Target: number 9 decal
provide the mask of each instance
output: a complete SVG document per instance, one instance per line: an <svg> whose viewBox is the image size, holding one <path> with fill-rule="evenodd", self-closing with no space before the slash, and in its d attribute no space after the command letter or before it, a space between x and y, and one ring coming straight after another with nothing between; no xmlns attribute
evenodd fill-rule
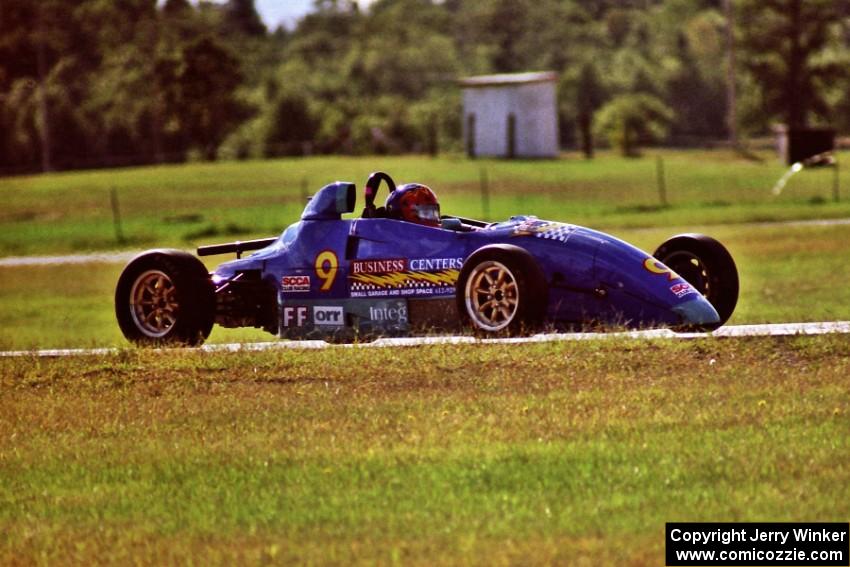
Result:
<svg viewBox="0 0 850 567"><path fill-rule="evenodd" d="M317 277L323 281L319 290L326 292L330 290L335 280L339 264L337 255L332 250L326 250L319 253L315 260L315 268Z"/></svg>
<svg viewBox="0 0 850 567"><path fill-rule="evenodd" d="M680 276L654 258L649 256L643 263L643 267L648 271L654 274L667 276L669 281L672 281L676 279Z"/></svg>

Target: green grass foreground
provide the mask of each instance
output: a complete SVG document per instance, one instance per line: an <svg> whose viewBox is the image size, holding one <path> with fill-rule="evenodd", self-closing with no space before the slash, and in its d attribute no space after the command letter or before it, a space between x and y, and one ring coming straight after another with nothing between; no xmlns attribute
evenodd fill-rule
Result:
<svg viewBox="0 0 850 567"><path fill-rule="evenodd" d="M812 338L492 345L221 354L127 350L111 357L0 359L0 564L470 564L662 564L665 521L846 521L850 516L850 340L841 336ZM739 265L742 297L730 324L850 319L849 226L742 225L738 222L850 217L850 190L832 203L833 170L803 171L776 197L769 190L785 169L773 159L752 163L722 152L664 152L669 207L659 206L654 159L626 160L606 155L590 162L573 158L541 162L472 161L447 157L334 158L188 165L0 179L0 256L194 245L276 234L300 215L304 194L338 178L363 183L370 170L385 169L400 181L421 180L438 190L445 212L498 220L519 212L605 229L649 251L676 232L703 231L725 242ZM127 345L114 322L112 299L121 264L0 267L0 350ZM213 343L273 338L255 331L215 329ZM125 242L116 240L110 204L112 188L118 196ZM487 211L480 192L482 170L488 177ZM209 268L228 257L209 258Z"/></svg>
<svg viewBox="0 0 850 567"><path fill-rule="evenodd" d="M199 163L127 169L74 172L0 179L3 207L0 211L0 256L62 253L123 248L138 249L164 245L191 248L199 244L276 235L299 217L307 197L326 184L338 180L354 181L359 188L357 214L362 210L362 188L370 171L386 170L399 182L417 181L430 185L439 195L444 213L499 221L516 214L534 214L544 218L602 228L617 228L709 224L850 216L850 185L846 172L839 177L839 202L833 202L834 169L805 170L792 178L778 197L770 190L787 169L773 154L764 154L759 161L748 160L727 151L697 151L653 150L643 159L628 159L605 153L590 161L569 154L561 159L533 161L473 160L455 156L318 157L241 162ZM664 160L666 207L662 202L657 173L658 157ZM114 226L111 192L117 196L123 242ZM482 176L486 178L486 195L482 191Z"/></svg>
<svg viewBox="0 0 850 567"><path fill-rule="evenodd" d="M585 343L447 346L400 349L353 348L230 354L128 351L104 357L0 359L0 564L265 564L269 563L494 564L663 564L665 521L846 521L850 516L850 390L850 344L845 337L647 342L619 340Z"/></svg>

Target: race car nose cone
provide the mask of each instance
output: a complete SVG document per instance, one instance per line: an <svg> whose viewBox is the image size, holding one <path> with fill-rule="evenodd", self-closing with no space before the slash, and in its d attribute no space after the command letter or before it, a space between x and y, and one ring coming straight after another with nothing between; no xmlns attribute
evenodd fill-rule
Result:
<svg viewBox="0 0 850 567"><path fill-rule="evenodd" d="M711 326L720 323L720 316L713 306L705 299L701 297L696 298L682 303L671 309L681 317L684 324L698 326Z"/></svg>

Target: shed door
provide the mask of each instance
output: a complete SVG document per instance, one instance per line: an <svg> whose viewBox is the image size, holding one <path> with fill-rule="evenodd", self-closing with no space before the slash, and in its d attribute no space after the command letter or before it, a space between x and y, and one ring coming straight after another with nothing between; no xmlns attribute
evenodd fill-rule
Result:
<svg viewBox="0 0 850 567"><path fill-rule="evenodd" d="M476 157L476 149L475 145L476 133L475 129L476 121L474 112L467 115L467 155L470 157Z"/></svg>
<svg viewBox="0 0 850 567"><path fill-rule="evenodd" d="M508 158L512 158L516 157L516 118L515 114L511 113L508 115L507 126L507 136L506 138L507 142L506 155Z"/></svg>

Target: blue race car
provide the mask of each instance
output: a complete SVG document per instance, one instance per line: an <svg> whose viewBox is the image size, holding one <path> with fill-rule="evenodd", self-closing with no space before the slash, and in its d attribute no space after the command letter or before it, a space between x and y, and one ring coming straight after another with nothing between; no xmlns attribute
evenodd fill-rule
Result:
<svg viewBox="0 0 850 567"><path fill-rule="evenodd" d="M198 256L233 253L238 257L209 272L196 256L177 250L149 250L130 261L119 278L115 296L116 315L124 336L135 343L201 345L214 326L262 328L282 338L350 341L471 329L478 334L500 336L601 327L640 328L663 326L684 330L711 330L728 321L738 300L738 273L732 257L720 243L704 235L686 234L670 238L651 255L609 235L579 226L518 215L503 222L488 223L441 214L434 192L419 183L397 187L385 172L371 174L365 186L365 207L360 218L341 218L355 209L355 184L341 181L325 186L310 199L300 219L275 238L199 247ZM384 207L375 207L375 199L382 181L390 192Z"/></svg>

